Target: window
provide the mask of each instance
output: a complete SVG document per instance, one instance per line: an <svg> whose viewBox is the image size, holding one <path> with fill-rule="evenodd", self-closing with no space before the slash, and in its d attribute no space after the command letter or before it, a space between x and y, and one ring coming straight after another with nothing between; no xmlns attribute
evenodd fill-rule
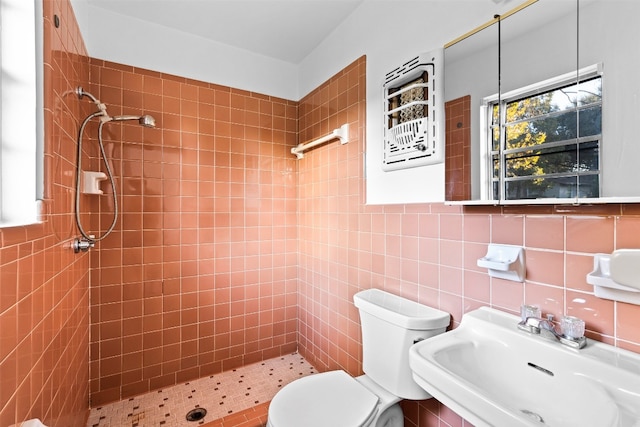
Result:
<svg viewBox="0 0 640 427"><path fill-rule="evenodd" d="M486 102L488 127L487 148L489 166L487 168L490 196L493 200L539 199L557 198L562 199L595 198L600 196L600 156L602 140L602 77L595 66L580 72L580 81L576 84L576 74L574 73L503 95L502 99Z"/></svg>
<svg viewBox="0 0 640 427"><path fill-rule="evenodd" d="M39 219L39 200L42 196L43 189L42 166L43 161L42 148L43 144L42 67L42 5L40 0L33 1L17 0L1 0L0 5L0 135L0 227L6 227L36 223Z"/></svg>

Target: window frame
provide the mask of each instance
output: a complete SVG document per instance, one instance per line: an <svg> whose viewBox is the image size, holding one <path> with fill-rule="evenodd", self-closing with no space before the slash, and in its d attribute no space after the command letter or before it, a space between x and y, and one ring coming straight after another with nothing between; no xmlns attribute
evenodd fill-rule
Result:
<svg viewBox="0 0 640 427"><path fill-rule="evenodd" d="M505 197L507 181L515 181L519 179L505 179L504 157L513 151L505 149L506 141L506 107L509 103L543 94L559 88L587 81L596 78L601 78L601 87L604 87L602 64L595 64L573 72L567 73L536 83L501 94L496 94L483 99L480 108L481 138L481 185L482 199L494 201L503 204L521 204L525 202L533 204L542 204L551 202L555 204L564 203L575 203L579 200L597 199L600 195L593 198L580 197L578 192L575 197L565 198L553 198L509 199ZM499 104L499 124L500 134L499 148L497 152L493 150L493 107ZM602 177L602 163L600 158L602 151L603 134L602 129L600 134L586 137L589 141L597 138L599 154L598 169L589 175L599 175L599 194L601 193ZM498 178L499 198L494 198L493 189L494 180L493 175L493 156L499 152L500 170ZM555 144L550 142L546 147L579 144L585 137L577 137L573 140ZM603 112L604 105L601 99L600 106ZM580 111L580 107L576 106L576 111ZM588 174L575 174L579 176Z"/></svg>
<svg viewBox="0 0 640 427"><path fill-rule="evenodd" d="M0 228L34 224L41 221L41 203L44 193L44 144L43 29L43 9L42 0L3 0L0 4L0 136Z"/></svg>

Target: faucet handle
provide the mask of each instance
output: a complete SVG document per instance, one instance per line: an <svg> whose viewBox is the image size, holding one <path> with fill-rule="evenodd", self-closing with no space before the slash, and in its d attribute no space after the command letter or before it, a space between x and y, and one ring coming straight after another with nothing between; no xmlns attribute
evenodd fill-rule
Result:
<svg viewBox="0 0 640 427"><path fill-rule="evenodd" d="M521 308L521 319L522 321L526 321L528 317L534 317L538 318L541 317L541 311L539 307L535 305L522 305Z"/></svg>
<svg viewBox="0 0 640 427"><path fill-rule="evenodd" d="M563 316L561 324L562 332L567 338L578 339L584 336L585 327L585 323L582 319L572 316Z"/></svg>
<svg viewBox="0 0 640 427"><path fill-rule="evenodd" d="M546 313L546 318L549 322L553 322L554 316L553 314L549 313L547 315Z"/></svg>

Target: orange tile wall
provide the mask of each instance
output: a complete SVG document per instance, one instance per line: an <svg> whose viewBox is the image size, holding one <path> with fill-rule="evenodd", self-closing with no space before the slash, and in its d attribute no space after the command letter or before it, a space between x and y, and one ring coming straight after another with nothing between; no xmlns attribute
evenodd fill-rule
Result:
<svg viewBox="0 0 640 427"><path fill-rule="evenodd" d="M455 326L465 312L484 304L515 313L522 302L536 303L557 316L567 312L587 319L588 336L640 353L640 307L595 298L585 281L594 253L623 248L640 248L640 207L636 205L517 208L457 208L439 204L367 206L364 199L365 59L361 58L297 103L94 60L89 63L71 8L67 0L45 0L45 169L46 179L43 224L0 230L0 426L37 416L50 426L83 426L90 390L94 405L292 350L298 341L301 353L321 370L341 367L356 375L362 372L359 321L351 296L360 289L376 286L451 312ZM80 84L107 102L110 113L155 114L160 129L150 131L133 125L110 125L105 135L119 184L122 214L115 233L88 254L74 255L68 246L76 233L73 224L73 170L78 120L91 110L71 92ZM523 284L492 279L474 264L489 242L521 244L527 248L527 281ZM404 403L407 426L466 425L454 412L432 400ZM331 143L313 150L296 162L287 149L299 141L320 136L346 122L351 124L350 144ZM110 203L105 196L84 196L82 200L100 215L85 214L82 219L102 230L110 220ZM51 25L54 12L61 17L61 28ZM88 144L88 152L96 168L95 148ZM89 270L91 263L91 306L89 302Z"/></svg>
<svg viewBox="0 0 640 427"><path fill-rule="evenodd" d="M618 248L640 248L640 205L512 207L486 207L464 208L433 204L366 206L364 198L363 162L365 117L365 59L361 57L300 101L300 140L318 137L347 121L351 126L351 140L345 147L336 142L315 149L299 161L298 185L300 213L299 226L300 263L299 269L299 344L301 353L320 370L341 368L353 375L361 374L361 342L358 313L352 302L354 292L372 287L381 288L450 312L455 327L464 313L484 305L515 313L522 303L540 304L544 312L559 316L568 313L585 319L589 337L640 353L640 306L595 298L585 276L592 269L593 253L608 253ZM526 248L527 280L521 283L489 278L487 271L476 267L476 260L485 254L489 242L522 245ZM406 426L470 426L448 408L431 399L423 402L403 402ZM426 183L408 183L419 191Z"/></svg>
<svg viewBox="0 0 640 427"><path fill-rule="evenodd" d="M297 142L297 103L258 94L91 59L91 89L108 107L109 114L151 114L156 118L157 129L145 129L132 122L106 125L103 139L120 191L118 197L121 213L114 233L98 244L91 256L91 404L95 406L296 350L297 335L297 230L296 161L289 151ZM110 196L93 196L93 212L100 212L93 229L106 230L112 219L113 203Z"/></svg>
<svg viewBox="0 0 640 427"><path fill-rule="evenodd" d="M73 210L73 166L75 162L75 138L78 118L81 114L79 101L72 91L76 86L88 84L89 67L84 45L69 2L65 0L44 0L44 13L45 153L45 181L42 223L37 225L0 229L0 426L9 426L27 419L38 418L49 426L80 426L86 422L88 397L89 317L87 308L89 296L88 256L74 254L70 247L70 239L74 235ZM61 26L56 29L53 24L53 15L60 17Z"/></svg>
<svg viewBox="0 0 640 427"><path fill-rule="evenodd" d="M445 161L445 200L450 201L471 200L471 113L470 109L471 97L465 96L445 103L446 124Z"/></svg>

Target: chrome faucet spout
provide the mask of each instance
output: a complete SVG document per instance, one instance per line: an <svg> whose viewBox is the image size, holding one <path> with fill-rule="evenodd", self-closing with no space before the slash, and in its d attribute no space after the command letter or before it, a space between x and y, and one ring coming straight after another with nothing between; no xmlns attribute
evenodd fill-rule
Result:
<svg viewBox="0 0 640 427"><path fill-rule="evenodd" d="M525 320L521 321L518 325L520 329L524 330L533 334L541 334L542 331L547 331L552 334L555 338L559 338L562 335L557 332L554 324L551 319L544 319L537 317L527 317Z"/></svg>
<svg viewBox="0 0 640 427"><path fill-rule="evenodd" d="M559 338L563 335L562 334L558 332L552 320L548 319L540 319L539 325L539 329L547 331L551 334L557 339L561 339Z"/></svg>

